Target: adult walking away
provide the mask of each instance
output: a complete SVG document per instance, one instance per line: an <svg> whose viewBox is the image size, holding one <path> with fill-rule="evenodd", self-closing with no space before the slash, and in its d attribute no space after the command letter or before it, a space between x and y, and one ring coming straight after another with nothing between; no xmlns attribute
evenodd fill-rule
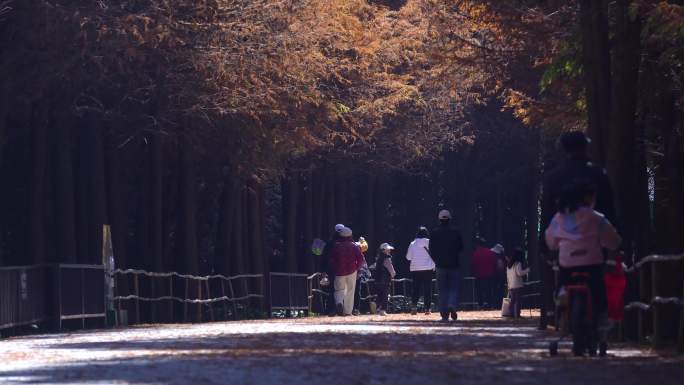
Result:
<svg viewBox="0 0 684 385"><path fill-rule="evenodd" d="M342 224L336 224L333 233L325 245L321 253L321 267L327 278L328 284L325 290L327 294L326 309L329 316L333 316L336 314L334 293L335 289L334 287L335 275L334 267L331 258L331 252L336 242L341 239L340 232L346 227Z"/></svg>
<svg viewBox="0 0 684 385"><path fill-rule="evenodd" d="M414 240L410 244L405 258L410 262L410 270L413 283L411 314L416 316L417 312L417 303L422 294L424 297L424 308L425 314L431 314L432 292L432 280L434 276L435 264L429 253L429 233L426 227L420 227Z"/></svg>
<svg viewBox="0 0 684 385"><path fill-rule="evenodd" d="M620 224L616 223L613 193L610 182L605 169L591 162L588 153L588 147L592 142L582 131L572 131L562 135L559 141L566 157L563 164L551 171L545 179L543 185L541 228L546 228L550 223L552 218L556 213L561 194L569 185L579 183L591 185L596 192L595 210L601 213L618 228ZM550 266L546 265L546 258L539 258L540 263L539 267L542 280L542 292L540 328L546 328L548 321L546 308L553 308L551 297L553 276ZM540 246L542 254L548 257L551 253L548 249L546 243L542 241Z"/></svg>
<svg viewBox="0 0 684 385"><path fill-rule="evenodd" d="M566 157L563 164L549 173L544 182L544 194L543 205L544 225L548 225L555 214L561 195L565 188L571 184L583 183L593 186L596 192L595 210L603 214L611 223L615 223L615 214L613 192L605 169L591 162L588 155L588 147L591 141L582 131L574 131L563 134L559 140Z"/></svg>
<svg viewBox="0 0 684 385"><path fill-rule="evenodd" d="M395 248L386 242L380 245L378 250L375 264L376 268L376 290L377 296L378 314L385 317L388 307L388 297L391 280L396 276L396 272L392 263L392 259L391 253Z"/></svg>
<svg viewBox="0 0 684 385"><path fill-rule="evenodd" d="M507 263L507 268L506 272L507 276L507 280L511 309L513 318L519 318L520 316L522 292L524 285L523 277L529 273L530 269L525 267L524 251L520 248L516 248L512 257L506 257Z"/></svg>
<svg viewBox="0 0 684 385"><path fill-rule="evenodd" d="M451 215L448 210L441 210L438 215L440 225L431 232L431 236L429 242L429 249L436 266L437 280L439 300L439 309L441 317L441 322L448 322L450 315L453 321L457 321L458 293L460 278L459 268L460 266L460 254L463 249L463 242L462 237L459 231L452 227L450 223Z"/></svg>
<svg viewBox="0 0 684 385"><path fill-rule="evenodd" d="M340 239L335 243L330 253L335 275L334 286L335 290L334 295L336 306L337 315L351 315L353 311L354 301L354 294L356 282L357 271L361 268L364 258L360 249L354 242L352 238L352 230L345 226L340 232Z"/></svg>
<svg viewBox="0 0 684 385"><path fill-rule="evenodd" d="M486 308L491 309L498 302L495 298L494 292L496 285L495 278L496 280L497 258L495 254L490 248L486 247L486 241L481 238L477 238L478 245L474 251L472 257L472 262L473 274L476 279L479 304L481 308Z"/></svg>

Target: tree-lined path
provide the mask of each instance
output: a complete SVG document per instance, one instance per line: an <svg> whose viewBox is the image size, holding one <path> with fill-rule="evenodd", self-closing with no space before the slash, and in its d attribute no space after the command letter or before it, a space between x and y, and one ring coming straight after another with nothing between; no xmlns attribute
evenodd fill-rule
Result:
<svg viewBox="0 0 684 385"><path fill-rule="evenodd" d="M469 384L476 383L499 384L643 384L645 378L658 385L679 384L684 373L684 358L658 356L651 351L620 344L605 359L571 358L567 350L555 359L546 354L546 340L553 334L537 331L535 318L528 317L518 322L502 320L496 312L463 312L458 323L446 325L434 322L435 317L398 314L385 317L370 316L234 322L186 325L152 325L126 329L18 337L0 343L0 383L33 384L59 383L64 384L120 383L143 384L167 383L246 384Z"/></svg>

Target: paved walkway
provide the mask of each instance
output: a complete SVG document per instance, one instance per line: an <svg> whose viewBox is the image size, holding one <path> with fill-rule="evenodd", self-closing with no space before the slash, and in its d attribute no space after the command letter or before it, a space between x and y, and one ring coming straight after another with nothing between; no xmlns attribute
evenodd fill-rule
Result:
<svg viewBox="0 0 684 385"><path fill-rule="evenodd" d="M458 323L445 325L435 322L436 317L402 315L235 322L187 325L161 325L61 334L20 337L0 341L0 383L35 384L80 384L111 383L128 384L306 384L319 385L342 384L418 384L422 385L453 384L600 384L641 385L651 383L662 385L684 383L684 358L656 356L653 352L624 345L615 346L609 358L570 358L569 346L562 346L560 357L550 358L546 352L546 341L553 333L536 331L534 319L529 318L516 322L501 320L495 312L463 312Z"/></svg>

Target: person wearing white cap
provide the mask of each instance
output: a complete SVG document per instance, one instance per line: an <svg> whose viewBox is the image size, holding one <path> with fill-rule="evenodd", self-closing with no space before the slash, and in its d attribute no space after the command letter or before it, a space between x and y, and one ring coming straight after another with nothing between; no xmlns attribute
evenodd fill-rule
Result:
<svg viewBox="0 0 684 385"><path fill-rule="evenodd" d="M356 280L357 273L363 264L364 258L360 248L354 242L352 238L352 229L345 227L339 231L340 238L332 247L330 260L331 260L335 276L334 283L334 296L337 315L351 315L353 311Z"/></svg>
<svg viewBox="0 0 684 385"><path fill-rule="evenodd" d="M377 298L378 314L382 316L386 316L386 311L388 307L388 301L389 287L392 279L396 276L396 272L393 266L391 253L395 248L387 243L382 243L378 250L376 260L376 286Z"/></svg>
<svg viewBox="0 0 684 385"><path fill-rule="evenodd" d="M439 297L439 309L441 317L441 322L449 322L449 315L453 321L457 321L458 295L458 291L460 280L460 254L463 249L463 242L462 237L459 231L451 227L450 223L451 217L451 213L447 210L441 210L438 215L440 225L431 232L428 249L430 250L430 254L436 266L438 291Z"/></svg>

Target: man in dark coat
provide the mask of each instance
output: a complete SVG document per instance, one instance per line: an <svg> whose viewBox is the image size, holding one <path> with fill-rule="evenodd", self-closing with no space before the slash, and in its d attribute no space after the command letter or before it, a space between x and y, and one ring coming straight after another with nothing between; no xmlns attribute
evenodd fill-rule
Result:
<svg viewBox="0 0 684 385"><path fill-rule="evenodd" d="M591 162L588 155L588 147L591 141L582 131L574 131L563 134L560 139L560 144L566 156L564 163L550 172L544 180L543 191L541 225L542 231L547 228L558 208L558 201L564 188L570 184L583 183L589 183L596 191L596 203L594 209L602 214L619 229L619 225L616 222L613 193L610 182L605 169ZM542 292L540 328L545 328L548 322L546 309L551 309L553 301L551 294L553 283L553 274L546 258L540 258L539 270L542 275ZM552 255L542 240L540 245L542 254L548 256Z"/></svg>
<svg viewBox="0 0 684 385"><path fill-rule="evenodd" d="M450 315L453 321L457 321L458 295L458 291L460 280L460 254L463 250L463 241L460 232L450 225L451 213L447 210L441 210L438 216L440 224L436 229L432 230L428 247L430 254L436 265L436 270L439 300L439 309L441 317L441 322L448 322Z"/></svg>
<svg viewBox="0 0 684 385"><path fill-rule="evenodd" d="M611 223L615 223L615 214L613 192L605 169L591 162L588 156L588 146L591 142L582 131L574 131L561 135L560 143L566 156L564 163L549 173L544 182L544 196L542 208L543 212L543 225L548 225L551 219L557 210L557 203L563 189L571 183L587 182L595 188L597 192L595 210L603 214Z"/></svg>
<svg viewBox="0 0 684 385"><path fill-rule="evenodd" d="M326 243L321 254L321 265L323 271L327 275L329 284L325 290L327 294L326 309L329 316L334 316L336 313L336 307L334 295L334 289L335 273L331 259L331 251L336 242L341 239L340 232L346 227L342 224L337 224L334 229L334 231L330 238Z"/></svg>

